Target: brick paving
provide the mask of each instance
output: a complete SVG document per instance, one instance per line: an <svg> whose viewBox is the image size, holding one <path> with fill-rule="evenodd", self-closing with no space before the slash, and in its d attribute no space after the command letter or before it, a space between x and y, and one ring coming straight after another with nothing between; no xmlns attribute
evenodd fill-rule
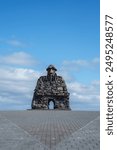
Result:
<svg viewBox="0 0 117 150"><path fill-rule="evenodd" d="M83 111L56 111L52 110L42 111L39 110L35 111L28 110L26 111L0 111L0 136L0 146L0 150L50 150L99 150L100 146L100 127L99 112Z"/></svg>

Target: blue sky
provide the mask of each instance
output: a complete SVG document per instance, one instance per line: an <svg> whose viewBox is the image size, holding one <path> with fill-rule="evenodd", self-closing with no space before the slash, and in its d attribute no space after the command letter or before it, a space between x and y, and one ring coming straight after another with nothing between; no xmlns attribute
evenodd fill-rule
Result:
<svg viewBox="0 0 117 150"><path fill-rule="evenodd" d="M99 79L100 81L99 73L99 59L100 55L99 44L99 35L100 37L99 24L100 24L99 19L100 14L99 13L99 0L53 0L0 0L0 75L0 109L25 109L30 107L33 91L35 87L36 81L40 75L46 74L45 68L50 64L54 64L58 69L58 74L63 76L67 84L70 95L71 93L70 103L73 110L99 110Z"/></svg>

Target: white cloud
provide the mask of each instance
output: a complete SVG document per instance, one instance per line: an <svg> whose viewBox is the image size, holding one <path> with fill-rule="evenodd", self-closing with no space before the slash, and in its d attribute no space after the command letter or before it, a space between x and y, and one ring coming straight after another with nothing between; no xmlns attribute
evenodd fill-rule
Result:
<svg viewBox="0 0 117 150"><path fill-rule="evenodd" d="M97 64L99 64L100 60L97 56L96 58L93 58L93 59L89 61L87 60L82 60L84 59L80 60L82 59L69 61L65 60L63 63L63 65L71 65L69 64L73 65L86 66Z"/></svg>
<svg viewBox="0 0 117 150"><path fill-rule="evenodd" d="M11 104L19 104L17 105L21 104L21 101L15 100L12 99L14 98L9 96L9 99L8 97L4 97L3 95L1 96L0 97L0 103L3 103L1 104L5 103L6 105Z"/></svg>
<svg viewBox="0 0 117 150"><path fill-rule="evenodd" d="M0 39L0 43L3 45L13 46L14 47L21 48L27 45L25 44L20 40L16 39L13 35L13 37L9 39L2 39L4 38Z"/></svg>
<svg viewBox="0 0 117 150"><path fill-rule="evenodd" d="M5 64L12 65L10 64L15 65L21 65L25 66L28 65L26 66L33 65L37 62L34 60L33 59L30 55L26 53L21 51L22 52L15 52L9 55L5 56L0 56L0 62L1 64Z"/></svg>
<svg viewBox="0 0 117 150"><path fill-rule="evenodd" d="M17 81L26 80L24 81L30 80L36 77L37 77L38 74L39 73L31 69L21 68L6 67L2 68L4 67L1 67L0 70L1 75L0 73L0 79L5 80L19 80Z"/></svg>
<svg viewBox="0 0 117 150"><path fill-rule="evenodd" d="M40 75L40 73L31 69L15 68L7 67L7 69L5 68L1 68L0 71L0 101L2 104L6 104L7 108L9 104L22 104L22 105L30 101L30 104L33 95L33 91L35 87L36 83L36 81Z"/></svg>
<svg viewBox="0 0 117 150"><path fill-rule="evenodd" d="M22 42L16 39L9 39L11 40L7 40L6 43L12 46L19 47L23 47L24 45Z"/></svg>
<svg viewBox="0 0 117 150"><path fill-rule="evenodd" d="M62 65L62 70L77 71L81 70L83 67L83 69L86 68L84 69L89 68L87 69L92 68L96 68L94 67L99 66L100 59L99 58L95 58L89 61L85 60L73 60L69 61L65 60Z"/></svg>
<svg viewBox="0 0 117 150"><path fill-rule="evenodd" d="M78 108L79 104L82 105L80 104L84 105L84 109L87 105L87 109L88 107L92 107L89 109L93 109L93 105L94 106L96 107L96 105L98 110L99 108L100 98L99 94L100 96L99 91L99 85L100 87L99 81L95 81L97 80L93 81L91 81L93 82L87 85L82 84L77 82L78 81L67 83L68 89L70 93L70 102L72 103L73 109L75 105L75 108Z"/></svg>
<svg viewBox="0 0 117 150"><path fill-rule="evenodd" d="M36 82L40 75L40 72L32 69L24 68L24 66L29 66L35 63L32 57L28 54L24 52L13 52L15 53L5 56L0 56L0 103L0 107L2 107L1 105L5 105L5 108L7 108L13 105L18 105L22 104L22 106L29 103L30 100L30 104L31 103L34 87L35 89ZM21 65L20 66L20 67L17 66Z"/></svg>

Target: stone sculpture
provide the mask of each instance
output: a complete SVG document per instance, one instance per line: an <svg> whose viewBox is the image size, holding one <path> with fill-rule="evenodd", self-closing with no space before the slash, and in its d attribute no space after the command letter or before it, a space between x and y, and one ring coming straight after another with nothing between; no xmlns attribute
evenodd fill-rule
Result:
<svg viewBox="0 0 117 150"><path fill-rule="evenodd" d="M52 101L54 105L54 109L65 110L70 110L69 101L69 95L70 95L67 90L67 88L65 82L62 77L57 75L56 73L57 69L52 65L49 65L47 69L47 76L42 76L38 79L37 84L34 91L32 102L32 109L45 109L43 110L49 109L49 105L51 101Z"/></svg>

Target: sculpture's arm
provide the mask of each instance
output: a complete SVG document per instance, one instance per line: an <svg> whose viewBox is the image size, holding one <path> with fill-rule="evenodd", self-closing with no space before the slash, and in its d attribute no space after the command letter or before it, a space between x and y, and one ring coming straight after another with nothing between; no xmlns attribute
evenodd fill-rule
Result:
<svg viewBox="0 0 117 150"><path fill-rule="evenodd" d="M35 89L36 90L34 90L36 95L43 95L43 81L41 76L37 81L37 83Z"/></svg>
<svg viewBox="0 0 117 150"><path fill-rule="evenodd" d="M66 84L63 78L62 79L62 83L63 91L65 95L69 95L69 93L68 93Z"/></svg>

